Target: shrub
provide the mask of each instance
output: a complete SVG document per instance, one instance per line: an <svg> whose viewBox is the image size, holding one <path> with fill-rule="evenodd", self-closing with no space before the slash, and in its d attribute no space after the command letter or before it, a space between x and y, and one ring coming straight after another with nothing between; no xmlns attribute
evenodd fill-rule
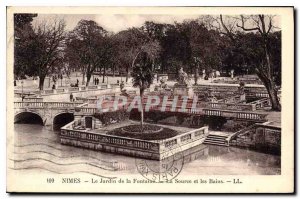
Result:
<svg viewBox="0 0 300 199"><path fill-rule="evenodd" d="M152 125L144 125L144 130L145 131L141 132L140 125L130 125L128 126L117 128L107 133L109 135L113 135L122 137L126 137L138 139L147 140L160 140L170 138L175 136L178 134L175 130L163 127Z"/></svg>
<svg viewBox="0 0 300 199"><path fill-rule="evenodd" d="M128 120L129 118L129 113L125 110L116 110L118 111L108 112L100 113L96 113L95 112L94 117L100 120L104 125L108 125L114 122L114 123Z"/></svg>

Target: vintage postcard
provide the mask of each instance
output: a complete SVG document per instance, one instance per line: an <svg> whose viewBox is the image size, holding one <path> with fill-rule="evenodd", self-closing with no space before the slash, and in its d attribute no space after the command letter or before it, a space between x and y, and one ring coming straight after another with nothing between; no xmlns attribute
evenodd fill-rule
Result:
<svg viewBox="0 0 300 199"><path fill-rule="evenodd" d="M7 7L7 192L104 193L294 193L294 7Z"/></svg>

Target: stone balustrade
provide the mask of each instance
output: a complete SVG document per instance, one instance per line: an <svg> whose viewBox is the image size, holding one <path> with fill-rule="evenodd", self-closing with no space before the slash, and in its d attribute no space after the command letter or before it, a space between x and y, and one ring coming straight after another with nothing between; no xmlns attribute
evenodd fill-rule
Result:
<svg viewBox="0 0 300 199"><path fill-rule="evenodd" d="M30 102L24 101L22 102L14 102L14 106L17 108L29 107L30 108L74 108L74 107L79 105L83 103L69 102Z"/></svg>
<svg viewBox="0 0 300 199"><path fill-rule="evenodd" d="M23 102L43 102L43 98L41 97L25 97L23 100Z"/></svg>
<svg viewBox="0 0 300 199"><path fill-rule="evenodd" d="M274 126L266 124L254 124L250 126L237 132L228 138L227 140L230 145L230 146L234 146L250 148L258 150L261 150L266 153L279 154L281 153L281 128L279 127Z"/></svg>
<svg viewBox="0 0 300 199"><path fill-rule="evenodd" d="M98 109L99 108L89 107L80 107L80 109L76 114L80 115L81 114L88 115L92 115L98 112L99 112Z"/></svg>
<svg viewBox="0 0 300 199"><path fill-rule="evenodd" d="M163 109L162 110L162 106L154 106L150 107L150 110L160 111L171 112L180 112L185 113L198 114L202 113L200 109L196 108L195 110L195 108L187 107L184 109L183 110L181 106L175 106L174 108L171 106L167 106ZM145 109L145 106L144 107Z"/></svg>
<svg viewBox="0 0 300 199"><path fill-rule="evenodd" d="M176 136L171 138L161 140L153 141L160 144L160 147L159 147L162 151L167 150L168 150L173 147L177 147L179 146L181 147L191 142L195 142L197 140L206 138L208 134L208 126L193 130Z"/></svg>
<svg viewBox="0 0 300 199"><path fill-rule="evenodd" d="M133 156L159 160L193 147L203 143L205 139L208 134L208 126L204 127L187 132L168 139L160 140L143 140L137 139L97 133L90 131L74 129L75 125L75 120L61 128L60 136L60 140L62 144L70 145L75 146L87 148L94 150L98 150L110 152L123 154Z"/></svg>
<svg viewBox="0 0 300 199"><path fill-rule="evenodd" d="M194 92L198 94L201 94L201 92L206 92L210 90L212 92L214 92L215 96L217 96L225 94L230 94L230 92L234 92L233 93L237 91L239 86L238 84L234 84L230 85L231 84L226 85L216 84L211 84L207 85L201 85L193 86ZM263 98L267 97L268 98L269 97L268 93L266 89L263 85L248 85L246 84L245 88L245 92L246 96L250 98L253 97L259 98L263 97ZM278 94L282 93L281 92L280 88L278 91Z"/></svg>
<svg viewBox="0 0 300 199"><path fill-rule="evenodd" d="M258 113L254 112L246 111L239 111L227 110L209 109L203 109L203 111L205 115L218 116L233 118L241 119L246 120L250 120L259 121L263 122L266 121L267 114Z"/></svg>
<svg viewBox="0 0 300 199"><path fill-rule="evenodd" d="M250 92L246 93L246 96L249 98L268 98L269 96L270 95L266 92Z"/></svg>
<svg viewBox="0 0 300 199"><path fill-rule="evenodd" d="M222 110L229 106L236 107L248 107L248 105L237 105L235 106L231 104L227 104L211 103L212 108L195 109L187 106L184 110L181 106L171 107L173 106L168 106L163 110L161 106L154 106L150 107L150 110L153 110L169 112L182 112L184 113L201 115L229 117L234 118L248 120L262 121L266 121L267 114L258 113L249 111L242 111L226 110ZM80 115L92 115L99 112L98 107L87 107L87 103L65 102L14 102L15 108L75 108L76 106L75 114ZM120 109L128 109L128 104L124 106L118 108Z"/></svg>
<svg viewBox="0 0 300 199"><path fill-rule="evenodd" d="M261 80L254 78L244 78L240 77L236 79L217 79L213 80L214 83L218 83L233 84L239 84L240 82L244 82L246 84L251 84L262 85L263 83L262 84Z"/></svg>
<svg viewBox="0 0 300 199"><path fill-rule="evenodd" d="M242 102L241 97L241 95L233 95L235 96L226 97L222 99L219 99L218 102L221 103L230 103L228 104L233 103L240 103Z"/></svg>
<svg viewBox="0 0 300 199"><path fill-rule="evenodd" d="M104 144L115 145L121 147L126 147L138 149L154 151L155 152L159 152L159 143L154 142L152 141L148 141L130 138L121 137L117 136L101 134L97 133L90 132L86 132L82 130L75 130L73 129L74 125L74 122L72 122L67 125L61 128L60 136L62 144L66 144L66 140L71 138L76 140L80 140L83 142L88 142L96 143L98 144L93 146L97 149L95 150L100 149L96 147L102 144Z"/></svg>
<svg viewBox="0 0 300 199"><path fill-rule="evenodd" d="M23 108L27 107L38 108L43 108L44 106L44 102L14 102L14 108Z"/></svg>
<svg viewBox="0 0 300 199"><path fill-rule="evenodd" d="M214 109L232 110L245 111L254 111L256 110L256 106L253 104L242 104L226 103L209 103L209 106Z"/></svg>
<svg viewBox="0 0 300 199"><path fill-rule="evenodd" d="M60 88L48 90L43 90L33 91L29 93L26 94L30 95L34 94L43 95L59 94L66 93L75 92L91 90L107 89L112 87L109 85L92 85L92 86L85 87L87 86L80 87L76 87ZM22 91L16 90L15 89L15 94L20 94L21 92ZM25 91L24 94L25 96Z"/></svg>
<svg viewBox="0 0 300 199"><path fill-rule="evenodd" d="M88 107L89 103L85 103L81 104L79 104L79 105L75 107L79 108L84 107Z"/></svg>
<svg viewBox="0 0 300 199"><path fill-rule="evenodd" d="M247 132L255 130L255 128L256 128L258 124L256 123L254 124L253 124L249 126L234 133L227 137L226 140L228 143L229 146L231 141L231 140L236 139L236 137L240 135L241 134L247 133Z"/></svg>
<svg viewBox="0 0 300 199"><path fill-rule="evenodd" d="M271 105L270 99L266 98L264 98L262 99L256 100L252 102L248 103L252 105L253 107L254 105L257 110L262 109L266 107L270 107Z"/></svg>

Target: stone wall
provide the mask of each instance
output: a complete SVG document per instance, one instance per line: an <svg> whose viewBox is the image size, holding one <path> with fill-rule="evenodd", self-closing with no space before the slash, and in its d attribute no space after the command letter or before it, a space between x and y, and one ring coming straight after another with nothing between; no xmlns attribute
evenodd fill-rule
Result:
<svg viewBox="0 0 300 199"><path fill-rule="evenodd" d="M272 154L280 154L281 152L281 129L282 128L273 126L260 124L261 125L255 125L255 127L247 130L244 132L238 135L233 139L230 142L230 146L235 146L249 148Z"/></svg>
<svg viewBox="0 0 300 199"><path fill-rule="evenodd" d="M231 121L233 120L225 117L210 115L212 116L204 115L196 115L188 113L176 112L149 111L144 113L144 121L151 123L168 125L177 126L200 128L207 125L212 130L223 130L231 132L236 132L238 127L244 128L254 123L250 121L241 121L237 120ZM138 121L140 120L140 113L135 109L130 112L130 119ZM223 125L228 124L225 126Z"/></svg>
<svg viewBox="0 0 300 199"><path fill-rule="evenodd" d="M183 151L203 143L205 139L208 134L208 129L209 128L205 127L181 134L172 138L167 139L163 140L155 140L149 141L110 135L95 133L91 131L81 130L74 129L75 120L69 124L65 126L61 129L60 136L60 143L73 146L114 153L127 155L131 156L157 160L168 157L179 152Z"/></svg>

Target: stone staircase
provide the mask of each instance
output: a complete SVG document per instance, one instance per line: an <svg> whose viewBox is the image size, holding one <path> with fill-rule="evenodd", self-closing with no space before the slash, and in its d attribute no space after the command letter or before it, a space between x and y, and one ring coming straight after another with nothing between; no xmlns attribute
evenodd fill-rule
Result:
<svg viewBox="0 0 300 199"><path fill-rule="evenodd" d="M231 135L219 132L210 132L210 133L206 138L204 142L204 144L216 145L223 146L229 146L228 141L226 139Z"/></svg>

